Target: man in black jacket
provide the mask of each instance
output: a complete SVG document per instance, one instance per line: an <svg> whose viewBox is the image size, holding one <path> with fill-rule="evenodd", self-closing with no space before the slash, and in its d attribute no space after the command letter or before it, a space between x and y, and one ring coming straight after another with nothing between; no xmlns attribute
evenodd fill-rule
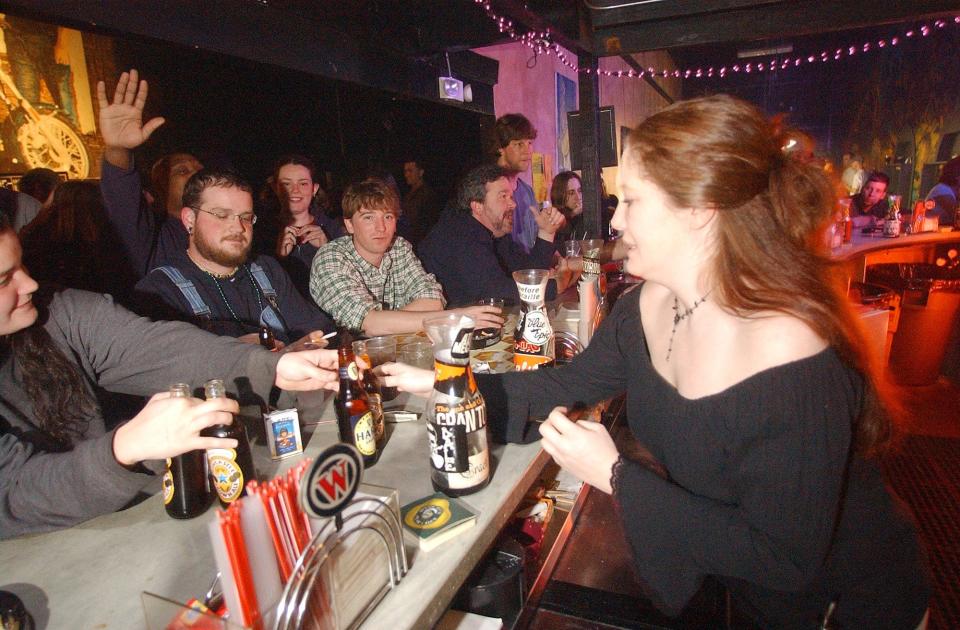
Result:
<svg viewBox="0 0 960 630"><path fill-rule="evenodd" d="M541 211L531 208L538 228L536 240L528 253L510 237L516 204L513 199L513 189L504 170L496 165L484 165L474 169L465 176L458 191L458 209L447 211L421 244L418 252L426 270L436 276L443 286L450 303L456 305L470 304L481 298L497 297L518 300L517 287L511 276L512 271L529 268L552 269L555 250L554 235L563 223L563 216L557 209L549 207ZM548 299L552 299L551 292L555 293L555 285L552 280L548 290Z"/></svg>

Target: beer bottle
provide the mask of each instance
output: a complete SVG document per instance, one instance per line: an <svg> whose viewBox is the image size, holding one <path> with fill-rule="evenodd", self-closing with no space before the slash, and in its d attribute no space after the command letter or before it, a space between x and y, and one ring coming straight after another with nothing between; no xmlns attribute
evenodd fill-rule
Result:
<svg viewBox="0 0 960 630"><path fill-rule="evenodd" d="M352 339L348 333L343 333L341 340L341 345L338 351L339 383L339 391L335 399L335 405L340 441L355 446L362 456L365 469L375 465L379 458L380 452L375 434L375 420L368 397L360 381L359 369L352 348Z"/></svg>
<svg viewBox="0 0 960 630"><path fill-rule="evenodd" d="M238 444L235 449L210 449L206 451L208 465L213 484L222 506L225 507L244 495L247 482L257 478L249 443L245 429L241 420L235 417L231 425L218 424L201 431L202 436L237 439ZM208 399L226 397L223 379L213 379L204 384L205 396Z"/></svg>
<svg viewBox="0 0 960 630"><path fill-rule="evenodd" d="M169 516L179 519L190 519L203 513L210 505L212 498L207 471L205 452L201 450L193 450L167 459L167 467L162 480L163 498L166 512ZM171 397L190 398L190 385L183 383L175 383L170 388Z"/></svg>
<svg viewBox="0 0 960 630"><path fill-rule="evenodd" d="M489 481L490 470L485 401L479 392L470 367L469 356L475 321L468 317L458 318L446 317L426 321L424 325L435 346L435 386L426 406L425 413L430 452L431 481L435 490L454 497L474 493L484 488Z"/></svg>
<svg viewBox="0 0 960 630"><path fill-rule="evenodd" d="M378 452L382 451L385 439L385 424L381 393L380 392L380 384L372 368L367 368L361 372L361 384L367 396L371 412L373 414L374 434L376 446Z"/></svg>
<svg viewBox="0 0 960 630"><path fill-rule="evenodd" d="M269 327L265 326L260 326L258 337L260 345L272 351L276 350L276 341L273 333Z"/></svg>

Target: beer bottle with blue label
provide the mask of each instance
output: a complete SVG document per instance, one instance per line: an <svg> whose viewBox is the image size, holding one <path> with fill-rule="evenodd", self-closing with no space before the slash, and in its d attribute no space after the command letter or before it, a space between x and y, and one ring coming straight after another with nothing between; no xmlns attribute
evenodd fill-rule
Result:
<svg viewBox="0 0 960 630"><path fill-rule="evenodd" d="M210 477L221 504L224 508L246 494L246 482L257 479L251 451L245 428L240 418L235 417L230 425L221 424L212 426L202 431L201 435L209 437L232 438L237 440L237 447L232 449L207 449L206 453ZM208 399L226 397L224 381L220 379L213 379L204 384L205 396Z"/></svg>
<svg viewBox="0 0 960 630"><path fill-rule="evenodd" d="M360 373L352 347L352 337L346 332L341 335L341 344L338 352L339 390L335 400L335 405L340 441L355 446L362 456L364 467L368 468L376 464L381 452L377 439L374 413L366 393L360 381Z"/></svg>
<svg viewBox="0 0 960 630"><path fill-rule="evenodd" d="M207 470L206 456L204 450L192 450L167 459L167 467L162 480L162 494L166 512L169 516L179 519L190 519L203 513L210 505L212 498ZM170 397L190 398L189 384L177 383L170 387Z"/></svg>

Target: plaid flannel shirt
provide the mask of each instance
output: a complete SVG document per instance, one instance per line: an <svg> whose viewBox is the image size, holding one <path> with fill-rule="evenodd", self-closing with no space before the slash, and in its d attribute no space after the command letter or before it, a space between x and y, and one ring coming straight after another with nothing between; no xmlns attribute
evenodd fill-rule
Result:
<svg viewBox="0 0 960 630"><path fill-rule="evenodd" d="M311 294L316 303L340 325L352 330L360 330L364 319L371 310L397 310L418 299L437 299L445 303L441 286L433 275L424 270L410 243L398 236L384 256L378 269L361 257L354 246L351 235L347 235L329 242L318 250L312 262L309 285Z"/></svg>

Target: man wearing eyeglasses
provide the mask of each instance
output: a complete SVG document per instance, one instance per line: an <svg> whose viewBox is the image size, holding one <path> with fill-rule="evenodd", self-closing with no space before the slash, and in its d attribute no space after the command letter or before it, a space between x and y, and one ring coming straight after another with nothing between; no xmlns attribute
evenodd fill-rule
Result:
<svg viewBox="0 0 960 630"><path fill-rule="evenodd" d="M277 341L288 344L315 331L333 331L335 326L324 313L306 301L295 289L287 274L274 259L265 256L249 257L255 220L251 185L230 170L204 169L194 174L185 184L180 218L188 236L187 250L169 254L164 264L151 270L136 286L135 293L141 312L159 319L187 319L212 332L256 343L261 327L268 327Z"/></svg>

